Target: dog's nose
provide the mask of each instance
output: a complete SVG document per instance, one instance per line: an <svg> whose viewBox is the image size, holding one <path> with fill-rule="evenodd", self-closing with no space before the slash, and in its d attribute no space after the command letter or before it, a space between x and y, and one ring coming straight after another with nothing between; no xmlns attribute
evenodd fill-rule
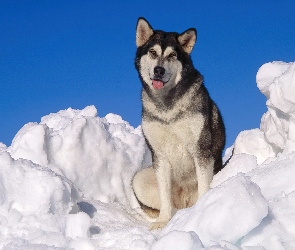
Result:
<svg viewBox="0 0 295 250"><path fill-rule="evenodd" d="M164 68L160 66L156 66L154 69L154 75L157 77L163 77L163 76L165 73L165 68Z"/></svg>

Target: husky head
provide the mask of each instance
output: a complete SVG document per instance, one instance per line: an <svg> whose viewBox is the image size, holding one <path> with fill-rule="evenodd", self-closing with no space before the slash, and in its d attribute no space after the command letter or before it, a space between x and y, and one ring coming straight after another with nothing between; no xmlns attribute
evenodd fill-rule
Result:
<svg viewBox="0 0 295 250"><path fill-rule="evenodd" d="M173 88L177 86L186 73L190 73L192 70L192 64L190 56L196 40L196 31L193 27L180 34L173 32L166 32L158 30L154 30L148 22L143 18L139 18L137 23L136 34L136 41L137 49L135 65L139 73L144 88L157 94L163 94L168 92Z"/></svg>

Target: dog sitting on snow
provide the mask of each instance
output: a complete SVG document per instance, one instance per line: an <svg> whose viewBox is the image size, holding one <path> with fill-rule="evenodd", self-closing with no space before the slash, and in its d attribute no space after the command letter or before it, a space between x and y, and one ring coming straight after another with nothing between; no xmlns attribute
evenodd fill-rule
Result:
<svg viewBox="0 0 295 250"><path fill-rule="evenodd" d="M209 190L209 186L214 174L222 168L222 152L225 142L225 129L221 115L216 105L210 97L203 83L203 77L194 67L190 55L196 41L196 31L193 27L180 34L173 32L166 32L159 30L153 30L150 24L143 18L139 18L136 30L136 41L137 49L135 63L142 85L142 130L148 146L152 154L152 166L144 169L136 173L133 179L133 190L144 211L152 217L157 214L157 220L152 224L151 229L163 228L171 218L173 208L180 209L192 206L200 196Z"/></svg>

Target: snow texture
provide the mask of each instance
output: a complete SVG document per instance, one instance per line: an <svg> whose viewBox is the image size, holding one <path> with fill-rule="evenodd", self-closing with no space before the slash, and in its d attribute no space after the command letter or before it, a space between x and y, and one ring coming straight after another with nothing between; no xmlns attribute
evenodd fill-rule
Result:
<svg viewBox="0 0 295 250"><path fill-rule="evenodd" d="M273 62L264 64L257 72L257 86L267 99L266 104L268 110L262 117L260 127L240 133L236 139L234 145L225 151L224 162L232 155L226 167L214 176L210 190L200 198L194 206L177 212L164 229L156 231L148 231L149 224L142 212L131 188L132 177L136 171L151 164L151 155L145 143L140 127L134 128L117 115L110 114L100 119L94 106L89 106L81 110L67 109L42 117L41 123L28 123L18 132L9 147L0 142L0 248L5 250L66 249L89 249L114 250L118 249L185 250L212 249L249 250L266 250L295 249L295 184L294 180L295 162L295 63Z"/></svg>

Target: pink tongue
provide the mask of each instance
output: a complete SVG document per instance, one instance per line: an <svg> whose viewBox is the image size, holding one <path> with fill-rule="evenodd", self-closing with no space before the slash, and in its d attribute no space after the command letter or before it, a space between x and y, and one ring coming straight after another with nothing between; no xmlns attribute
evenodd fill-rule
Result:
<svg viewBox="0 0 295 250"><path fill-rule="evenodd" d="M153 87L158 90L159 89L161 89L164 85L162 81L156 80L152 80Z"/></svg>

